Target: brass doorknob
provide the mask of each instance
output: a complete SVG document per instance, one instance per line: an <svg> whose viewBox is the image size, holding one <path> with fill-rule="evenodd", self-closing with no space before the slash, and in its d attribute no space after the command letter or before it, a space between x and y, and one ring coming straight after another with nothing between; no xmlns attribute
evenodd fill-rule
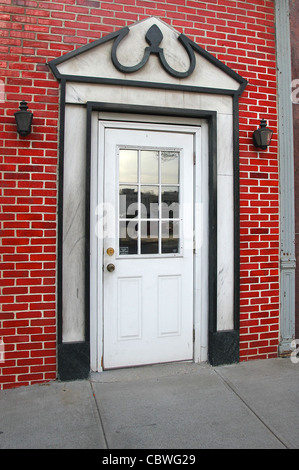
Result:
<svg viewBox="0 0 299 470"><path fill-rule="evenodd" d="M107 269L109 272L113 272L115 269L115 265L111 263L107 265Z"/></svg>

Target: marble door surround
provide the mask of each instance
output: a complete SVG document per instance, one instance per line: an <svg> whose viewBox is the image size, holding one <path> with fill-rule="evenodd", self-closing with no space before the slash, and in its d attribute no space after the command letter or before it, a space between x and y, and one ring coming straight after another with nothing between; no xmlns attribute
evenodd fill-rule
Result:
<svg viewBox="0 0 299 470"><path fill-rule="evenodd" d="M156 17L151 17L100 39L50 62L49 66L60 84L60 169L58 315L58 372L61 380L86 377L91 370L101 370L101 341L98 337L97 307L100 297L100 283L96 276L98 259L94 234L96 186L103 184L96 181L95 175L98 163L99 120L201 126L203 138L201 149L201 178L205 177L208 184L197 181L198 186L208 189L198 192L197 201L202 204L206 231L202 246L206 257L201 269L202 273L195 273L195 286L198 303L204 314L200 319L195 314L194 331L196 348L195 361L209 360L214 365L231 363L239 361L239 249L238 98L247 84L245 80L198 45ZM196 285L196 279L206 279L206 284Z"/></svg>

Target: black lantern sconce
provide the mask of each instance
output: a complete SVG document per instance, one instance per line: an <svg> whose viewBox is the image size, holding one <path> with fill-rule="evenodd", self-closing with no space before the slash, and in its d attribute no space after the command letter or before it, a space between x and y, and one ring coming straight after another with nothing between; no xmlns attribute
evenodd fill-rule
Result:
<svg viewBox="0 0 299 470"><path fill-rule="evenodd" d="M33 113L26 110L28 109L27 102L23 100L21 102L19 107L20 111L17 111L14 115L16 120L17 126L17 130L21 137L24 137L28 135L31 131L31 126L33 115Z"/></svg>
<svg viewBox="0 0 299 470"><path fill-rule="evenodd" d="M266 127L267 123L265 119L262 119L260 123L260 128L254 131L253 134L253 142L254 146L259 148L265 151L270 144L273 134L273 130L270 129Z"/></svg>

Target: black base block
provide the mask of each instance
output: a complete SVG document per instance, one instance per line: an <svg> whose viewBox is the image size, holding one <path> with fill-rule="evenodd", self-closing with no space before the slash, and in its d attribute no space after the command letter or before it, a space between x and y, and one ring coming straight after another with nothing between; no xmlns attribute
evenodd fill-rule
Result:
<svg viewBox="0 0 299 470"><path fill-rule="evenodd" d="M58 379L62 381L79 380L88 378L90 373L90 346L89 342L80 342L76 343L63 343L58 345Z"/></svg>
<svg viewBox="0 0 299 470"><path fill-rule="evenodd" d="M235 330L228 330L230 331L209 332L209 361L212 366L216 366L237 363L239 362L239 331Z"/></svg>

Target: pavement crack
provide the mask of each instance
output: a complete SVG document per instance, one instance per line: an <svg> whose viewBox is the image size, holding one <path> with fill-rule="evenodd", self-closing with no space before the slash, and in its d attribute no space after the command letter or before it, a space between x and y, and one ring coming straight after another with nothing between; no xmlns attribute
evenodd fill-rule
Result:
<svg viewBox="0 0 299 470"><path fill-rule="evenodd" d="M290 449L292 447L286 443L282 438L277 435L277 432L274 431L271 426L267 424L265 420L261 417L241 394L238 390L236 386L228 379L221 375L221 373L214 368L214 372L218 375L226 387L227 388L239 398L239 399L262 424L286 449Z"/></svg>
<svg viewBox="0 0 299 470"><path fill-rule="evenodd" d="M92 395L96 408L98 415L98 416L102 430L103 435L105 443L107 449L109 449L108 441L107 438L103 422L98 404L96 398L95 393L93 387L93 385L91 381L89 381L91 389Z"/></svg>

